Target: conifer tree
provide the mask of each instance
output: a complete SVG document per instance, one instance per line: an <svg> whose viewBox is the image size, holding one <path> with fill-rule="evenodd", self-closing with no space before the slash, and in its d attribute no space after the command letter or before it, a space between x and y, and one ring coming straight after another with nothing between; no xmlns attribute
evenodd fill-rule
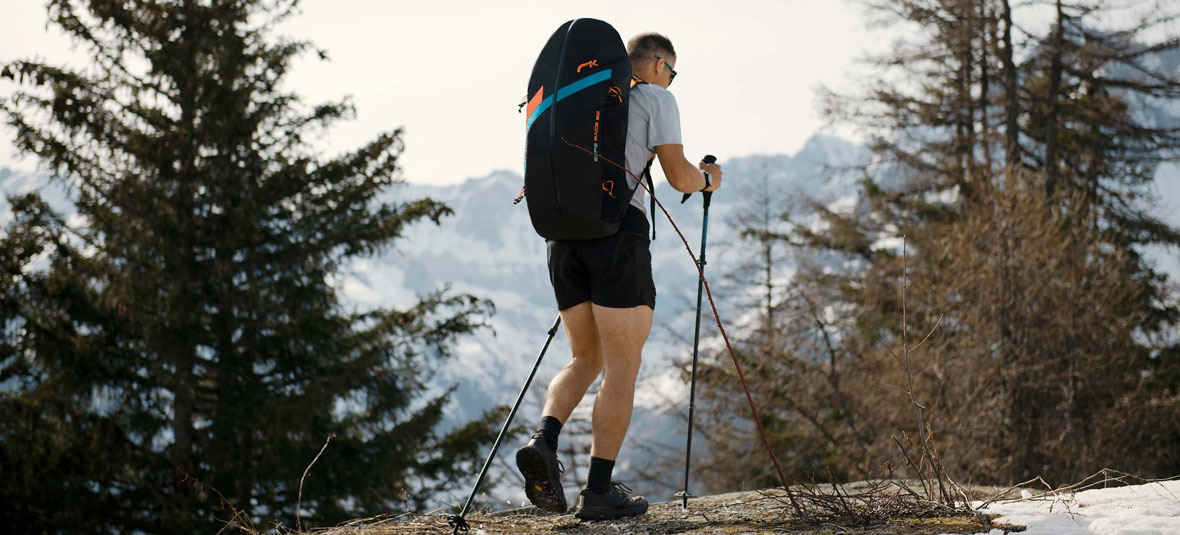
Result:
<svg viewBox="0 0 1180 535"><path fill-rule="evenodd" d="M440 289L405 309L346 310L333 283L348 260L384 251L413 222L439 220L451 210L432 199L382 203L380 195L397 184L402 132L394 130L339 156L324 158L309 143L310 136L355 113L348 100L309 106L283 87L294 58L319 51L306 42L273 37L275 25L294 14L298 0L50 0L47 15L92 58L84 68L67 68L27 59L0 66L14 89L0 105L20 151L38 158L45 170L68 185L77 215L66 222L34 194L12 199L15 217L0 237L0 380L6 388L0 399L0 522L20 532L215 533L233 505L256 522L295 524L297 500L303 523L321 524L419 506L450 486L492 435L485 418L444 433L439 428L448 396L427 391L432 368L444 364L451 340L479 326L491 303ZM329 436L333 438L304 481L301 476Z"/></svg>
<svg viewBox="0 0 1180 535"><path fill-rule="evenodd" d="M797 296L821 296L824 314L807 329L782 328L788 353L751 366L769 388L793 381L792 396L770 396L764 412L795 428L802 437L785 436L779 447L801 457L824 458L822 450L838 444L846 467L878 468L902 433L917 436L898 348L903 339L899 235L909 241L906 314L909 335L923 334L943 316L940 329L912 360L915 388L931 414L942 457L960 480L1009 484L1041 475L1056 483L1074 481L1106 466L1159 477L1180 471L1173 446L1179 438L1169 424L1179 417L1175 329L1180 315L1168 280L1142 258L1143 246L1177 246L1180 234L1150 213L1150 187L1159 163L1177 158L1180 119L1167 113L1180 95L1180 40L1151 38L1174 20L1174 13L1146 10L1143 17L1114 28L1102 2L1041 2L1055 17L1044 30L1022 22L1022 6L1003 0L883 0L870 3L879 21L906 27L905 40L872 63L879 71L859 92L824 96L828 117L867 132L875 159L863 172L859 203L850 210L815 201L807 211L791 213L793 232L778 238L817 260L810 269L804 264L779 302L786 304ZM852 399L842 406L833 394L805 396L834 375ZM807 307L782 307L776 313L783 325L804 325ZM727 458L764 462L751 445L748 456L726 449ZM819 400L820 407L799 407L799 398ZM860 422L856 433L839 424Z"/></svg>
<svg viewBox="0 0 1180 535"><path fill-rule="evenodd" d="M915 253L909 316L931 324L939 313L949 317L948 337L928 374L930 390L945 398L945 413L957 416L949 430L963 475L1007 483L1040 475L1059 481L1076 479L1105 466L1117 465L1154 475L1176 470L1175 461L1151 452L1166 435L1138 433L1113 458L1099 446L1120 416L1098 408L1163 402L1177 386L1158 385L1169 373L1151 374L1152 355L1173 350L1176 341L1166 339L1178 320L1177 303L1164 276L1141 258L1141 246L1176 246L1180 234L1150 213L1150 186L1160 162L1177 158L1180 119L1164 112L1180 94L1180 42L1170 38L1152 40L1151 33L1170 24L1175 15L1140 2L1142 17L1118 24L1108 11L1128 12L1099 2L1043 2L1056 17L1040 35L1021 25L1009 0L941 0L928 2L880 2L882 9L927 31L884 64L921 74L920 83L879 84L865 107L849 103L852 120L872 121L880 166L891 166L896 177L865 186L866 207L854 235L867 244L898 232L909 234ZM869 255L866 276L885 282L899 280L895 251L884 249ZM881 285L869 303L882 302L897 314L896 287ZM898 323L883 317L873 329L885 329L898 341ZM981 440L954 425L993 430ZM1046 208L1045 218L1029 213L1030 203L1038 199ZM947 374L952 358L970 363L957 374ZM1176 403L1162 403L1162 414L1175 414ZM865 335L865 351L880 343ZM1145 395L1148 384L1161 387Z"/></svg>

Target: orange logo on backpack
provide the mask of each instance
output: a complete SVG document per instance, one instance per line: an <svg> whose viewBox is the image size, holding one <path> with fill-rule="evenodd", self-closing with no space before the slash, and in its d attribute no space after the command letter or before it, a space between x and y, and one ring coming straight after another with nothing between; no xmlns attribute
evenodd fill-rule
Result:
<svg viewBox="0 0 1180 535"><path fill-rule="evenodd" d="M614 184L613 180L608 179L603 181L602 190L607 193L612 198L614 198L613 189Z"/></svg>
<svg viewBox="0 0 1180 535"><path fill-rule="evenodd" d="M610 86L608 90L608 95L617 99L621 104L622 100L620 88L614 86Z"/></svg>
<svg viewBox="0 0 1180 535"><path fill-rule="evenodd" d="M583 68L587 67L591 68L595 68L599 66L597 60L592 60L582 64L578 66L576 72L580 73Z"/></svg>

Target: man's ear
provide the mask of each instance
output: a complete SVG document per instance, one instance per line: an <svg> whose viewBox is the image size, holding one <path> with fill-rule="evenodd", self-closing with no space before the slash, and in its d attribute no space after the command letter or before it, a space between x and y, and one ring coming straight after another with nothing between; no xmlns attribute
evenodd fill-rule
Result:
<svg viewBox="0 0 1180 535"><path fill-rule="evenodd" d="M657 60L653 59L648 59L648 60L641 62L639 70L640 77L644 80L648 81L653 80L656 73L652 67L656 64Z"/></svg>

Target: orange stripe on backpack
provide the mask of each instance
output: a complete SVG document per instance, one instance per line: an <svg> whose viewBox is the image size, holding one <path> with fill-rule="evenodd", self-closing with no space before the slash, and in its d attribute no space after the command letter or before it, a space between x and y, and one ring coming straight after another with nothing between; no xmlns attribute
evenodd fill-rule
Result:
<svg viewBox="0 0 1180 535"><path fill-rule="evenodd" d="M541 86L535 94L529 101L527 107L527 113L525 114L526 120L526 126L528 119L532 115L533 111L539 106L542 101L542 97L544 90L544 86Z"/></svg>

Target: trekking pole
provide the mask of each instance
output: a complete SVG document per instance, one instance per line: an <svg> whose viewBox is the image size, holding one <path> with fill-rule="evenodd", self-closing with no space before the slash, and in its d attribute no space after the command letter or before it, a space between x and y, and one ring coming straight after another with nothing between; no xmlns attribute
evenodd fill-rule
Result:
<svg viewBox="0 0 1180 535"><path fill-rule="evenodd" d="M684 484L684 490L674 495L682 498L682 508L687 509L687 502L690 497L697 497L688 491L695 402L695 386L698 357L702 299L704 288L704 268L706 264L706 246L708 215L712 192L707 191L703 193L703 215L700 251L698 260L699 272L696 317L691 374L687 437ZM716 157L712 155L706 155L703 161L707 164L712 164L716 162ZM682 198L682 205L690 197L692 193L686 193Z"/></svg>
<svg viewBox="0 0 1180 535"><path fill-rule="evenodd" d="M532 370L520 391L517 399L506 419L479 474L471 493L459 514L448 517L448 522L453 528L452 535L456 535L461 532L467 532L470 528L464 518L473 502L503 439L538 369L543 357L553 338L561 322L561 317L559 313L548 333L548 336L539 354Z"/></svg>

